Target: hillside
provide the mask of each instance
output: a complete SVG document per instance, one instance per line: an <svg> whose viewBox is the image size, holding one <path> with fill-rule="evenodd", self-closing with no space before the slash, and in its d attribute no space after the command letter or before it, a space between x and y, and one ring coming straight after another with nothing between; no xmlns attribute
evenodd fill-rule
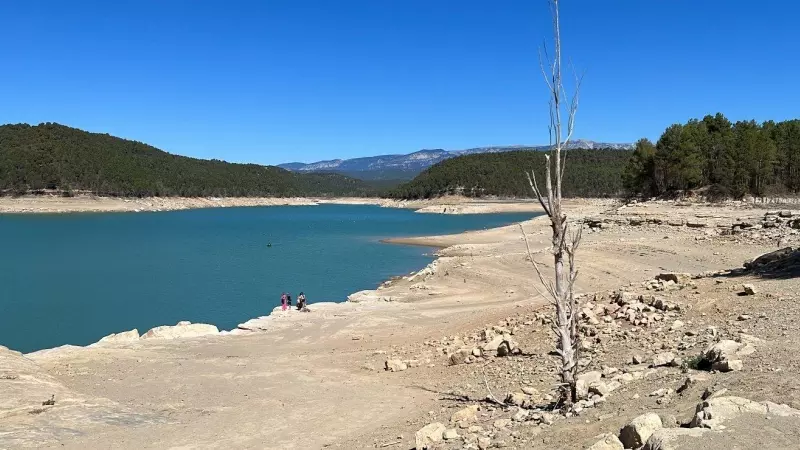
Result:
<svg viewBox="0 0 800 450"><path fill-rule="evenodd" d="M408 154L397 154L347 159L335 159L305 164L297 162L282 164L279 167L298 172L334 172L365 180L411 180L422 171L444 160L466 155L488 153L498 153L523 150L534 151L548 150L550 146L535 146L513 145L511 146L500 146L480 147L462 150L447 151L442 149L424 149ZM569 142L569 149L596 149L605 148L621 150L631 149L633 144L612 144L580 139Z"/></svg>
<svg viewBox="0 0 800 450"><path fill-rule="evenodd" d="M699 119L693 119L684 124L675 124L668 127L655 144L646 139L638 141L624 177L625 186L630 193L645 196L659 196L708 186L710 194L717 197L741 197L745 195L766 196L800 192L800 120L796 119L779 122L767 121L760 123L752 120L733 123L720 113Z"/></svg>
<svg viewBox="0 0 800 450"><path fill-rule="evenodd" d="M364 182L343 175L327 173L313 174L294 173L277 167L252 164L237 164L216 160L204 160L170 154L149 145L104 134L92 133L53 123L47 123L34 126L25 124L0 126L0 194L18 194L56 188L68 193L75 190L90 191L99 195L118 196L185 196L245 197L252 196L360 196L373 194L375 190Z"/></svg>
<svg viewBox="0 0 800 450"><path fill-rule="evenodd" d="M499 153L487 153L467 155L445 160L427 169L411 181L396 188L390 193L391 197L409 199L428 198L453 193L461 193L468 196L480 196L489 195L519 197L531 197L532 193L525 172L534 169L539 180L543 181L543 166L545 159L544 153L527 151L510 151ZM599 149L595 150L569 150L567 157L567 168L563 187L565 196L600 197L616 195L622 192L622 173L631 155L630 150Z"/></svg>

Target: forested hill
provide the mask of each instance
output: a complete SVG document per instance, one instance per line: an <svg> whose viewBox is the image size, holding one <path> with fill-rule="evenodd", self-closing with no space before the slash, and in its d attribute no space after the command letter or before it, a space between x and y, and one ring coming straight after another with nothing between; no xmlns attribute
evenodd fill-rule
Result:
<svg viewBox="0 0 800 450"><path fill-rule="evenodd" d="M684 124L675 124L668 127L655 144L645 138L637 142L633 156L625 172L625 185L631 193L646 196L656 196L707 187L709 194L722 198L742 196L748 194L759 196L800 192L800 120L789 120L781 122L768 121L761 123L753 121L739 121L733 124L722 114L718 113L714 116L708 115L701 120L693 119Z"/></svg>
<svg viewBox="0 0 800 450"><path fill-rule="evenodd" d="M532 192L524 171L533 169L540 183L544 181L545 154L541 152L518 151L500 153L467 155L443 161L427 169L411 181L398 187L391 192L391 197L411 199L429 198L447 194L462 194L468 196L484 196L489 195L519 197L532 197ZM565 178L563 184L563 196L597 197L614 196L622 193L622 172L631 155L631 150L596 149L592 150L567 150Z"/></svg>
<svg viewBox="0 0 800 450"><path fill-rule="evenodd" d="M33 126L24 124L0 126L0 194L18 194L47 189L58 189L68 193L76 190L89 191L102 195L125 196L281 196L372 195L372 189L362 181L336 174L298 174L276 167L251 164L237 164L216 160L204 160L170 154L149 145L104 134L92 133L52 123Z"/></svg>

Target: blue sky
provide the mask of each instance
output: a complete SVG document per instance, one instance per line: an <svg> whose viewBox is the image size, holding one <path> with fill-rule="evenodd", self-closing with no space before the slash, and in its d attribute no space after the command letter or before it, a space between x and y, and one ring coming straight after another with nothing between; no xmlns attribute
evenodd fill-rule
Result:
<svg viewBox="0 0 800 450"><path fill-rule="evenodd" d="M0 75L0 123L37 123L49 121L139 140L180 155L271 164L414 151L423 148L459 149L486 145L547 143L546 90L538 67L537 48L551 33L546 0L185 0L43 1L5 2L0 20L0 39L3 44ZM732 119L781 120L800 116L800 28L796 26L800 3L792 0L562 0L563 51L585 75L575 136L609 142L630 142L642 137L657 138L667 125L719 111Z"/></svg>

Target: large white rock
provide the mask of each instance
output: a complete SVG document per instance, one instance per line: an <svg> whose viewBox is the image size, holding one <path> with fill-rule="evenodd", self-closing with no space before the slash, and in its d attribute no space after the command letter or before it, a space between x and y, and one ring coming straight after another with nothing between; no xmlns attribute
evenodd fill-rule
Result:
<svg viewBox="0 0 800 450"><path fill-rule="evenodd" d="M125 343L138 341L140 337L138 329L133 329L133 330L107 335L91 346L99 346L120 343Z"/></svg>
<svg viewBox="0 0 800 450"><path fill-rule="evenodd" d="M662 428L661 418L656 413L648 413L635 418L621 429L619 438L625 448L641 448L655 431Z"/></svg>
<svg viewBox="0 0 800 450"><path fill-rule="evenodd" d="M679 450L686 447L681 445L678 441L682 441L688 438L695 438L702 437L707 430L700 428L662 428L654 432L648 439L642 450ZM702 445L697 445L696 448L702 448Z"/></svg>
<svg viewBox="0 0 800 450"><path fill-rule="evenodd" d="M153 328L140 337L143 339L165 339L188 338L219 334L219 330L216 326L208 324L194 324L184 321L174 326L161 326Z"/></svg>
<svg viewBox="0 0 800 450"><path fill-rule="evenodd" d="M446 427L441 423L438 422L427 425L415 433L415 440L416 450L431 450L435 444L442 441L445 430L446 432Z"/></svg>
<svg viewBox="0 0 800 450"><path fill-rule="evenodd" d="M624 447L620 440L616 436L612 434L604 434L601 439L589 447L587 450L624 450Z"/></svg>
<svg viewBox="0 0 800 450"><path fill-rule="evenodd" d="M711 345L705 349L703 356L704 359L713 364L713 363L723 361L730 359L735 359L736 354L743 346L743 344L730 340L722 340Z"/></svg>
<svg viewBox="0 0 800 450"><path fill-rule="evenodd" d="M451 418L451 422L456 423L471 423L477 421L477 413L480 409L480 405L472 405L464 408L452 414Z"/></svg>

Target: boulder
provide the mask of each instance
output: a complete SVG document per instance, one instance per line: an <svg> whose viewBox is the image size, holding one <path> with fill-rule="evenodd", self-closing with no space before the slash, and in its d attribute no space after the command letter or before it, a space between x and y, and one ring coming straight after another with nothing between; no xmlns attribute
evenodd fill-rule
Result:
<svg viewBox="0 0 800 450"><path fill-rule="evenodd" d="M512 393L508 393L504 401L507 404L518 406L521 406L526 403L529 399L527 395L523 393L519 392L514 392Z"/></svg>
<svg viewBox="0 0 800 450"><path fill-rule="evenodd" d="M415 440L416 450L432 450L437 443L443 440L446 428L442 423L436 422L427 425L415 433Z"/></svg>
<svg viewBox="0 0 800 450"><path fill-rule="evenodd" d="M739 371L743 370L743 362L740 360L724 360L712 364L711 369L721 372Z"/></svg>
<svg viewBox="0 0 800 450"><path fill-rule="evenodd" d="M385 360L385 371L396 372L404 371L408 369L408 365L404 362L395 358L394 360Z"/></svg>
<svg viewBox="0 0 800 450"><path fill-rule="evenodd" d="M532 396L536 396L540 394L539 393L537 389L530 386L523 386L521 389L524 394Z"/></svg>
<svg viewBox="0 0 800 450"><path fill-rule="evenodd" d="M503 418L502 419L498 419L493 422L493 424L494 428L499 429L503 429L509 427L512 423L512 419Z"/></svg>
<svg viewBox="0 0 800 450"><path fill-rule="evenodd" d="M652 413L648 413L635 418L621 429L619 438L625 448L639 448L643 446L655 431L662 428L662 423L658 414Z"/></svg>
<svg viewBox="0 0 800 450"><path fill-rule="evenodd" d="M457 365L466 363L468 358L471 354L471 351L462 349L454 352L449 357L449 365Z"/></svg>
<svg viewBox="0 0 800 450"><path fill-rule="evenodd" d="M614 435L609 433L602 435L601 439L596 442L586 450L624 450L624 447L621 441Z"/></svg>
<svg viewBox="0 0 800 450"><path fill-rule="evenodd" d="M497 349L497 356L502 357L511 355L520 354L521 352L520 348L518 343L509 337L505 337Z"/></svg>
<svg viewBox="0 0 800 450"><path fill-rule="evenodd" d="M529 411L525 409L519 408L517 412L513 415L512 419L517 422L523 422L527 420L529 415Z"/></svg>
<svg viewBox="0 0 800 450"><path fill-rule="evenodd" d="M691 442L685 442L686 439L691 439L701 437L709 430L698 428L662 428L655 431L648 439L642 450L681 450L687 448L700 448L702 447Z"/></svg>
<svg viewBox="0 0 800 450"><path fill-rule="evenodd" d="M446 429L443 434L443 439L446 440L453 440L459 438L459 437L458 433L456 429Z"/></svg>
<svg viewBox="0 0 800 450"><path fill-rule="evenodd" d="M110 344L122 343L138 341L141 338L137 329L133 329L133 330L112 334L106 336L102 338L91 346L100 346Z"/></svg>
<svg viewBox="0 0 800 450"><path fill-rule="evenodd" d="M602 377L602 373L599 371L592 371L577 375L576 379L586 381L587 385L597 381L600 381Z"/></svg>
<svg viewBox="0 0 800 450"><path fill-rule="evenodd" d="M671 365L675 359L675 355L671 352L663 352L655 355L652 361L652 367L659 367Z"/></svg>
<svg viewBox="0 0 800 450"><path fill-rule="evenodd" d="M216 326L208 324L193 324L186 321L182 321L174 326L160 326L151 329L141 336L141 339L165 339L188 338L219 334L219 330Z"/></svg>
<svg viewBox="0 0 800 450"><path fill-rule="evenodd" d="M595 381L590 384L588 388L589 392L597 395L604 396L608 395L611 391L607 385L607 384L601 381Z"/></svg>
<svg viewBox="0 0 800 450"><path fill-rule="evenodd" d="M725 421L735 418L743 414L753 414L766 415L768 411L768 407L764 404L755 402L744 398L730 396L726 397L717 397L708 399L697 405L696 409L696 413L690 424L691 429L699 427L714 429L721 429L720 425Z"/></svg>
<svg viewBox="0 0 800 450"><path fill-rule="evenodd" d="M451 422L456 423L471 423L477 421L477 413L480 409L480 405L471 405L460 410L452 414L451 418Z"/></svg>
<svg viewBox="0 0 800 450"><path fill-rule="evenodd" d="M739 350L743 347L743 344L730 340L722 340L713 344L712 344L706 348L701 356L709 365L719 362L734 358Z"/></svg>

